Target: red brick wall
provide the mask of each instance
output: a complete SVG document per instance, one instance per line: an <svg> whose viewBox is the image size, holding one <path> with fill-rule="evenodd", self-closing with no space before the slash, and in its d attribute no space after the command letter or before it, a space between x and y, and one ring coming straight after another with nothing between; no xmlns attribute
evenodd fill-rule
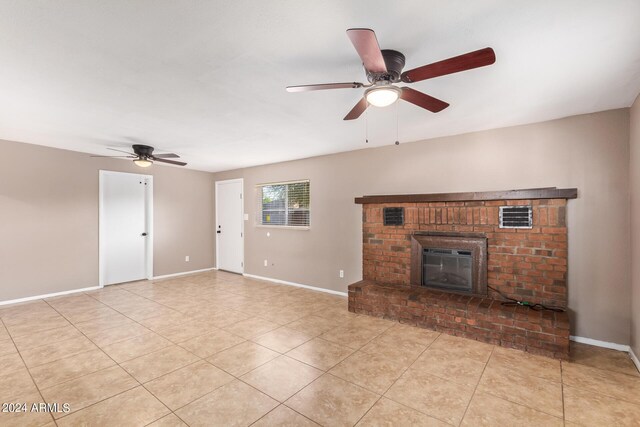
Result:
<svg viewBox="0 0 640 427"><path fill-rule="evenodd" d="M539 311L520 306L505 306L496 300L446 293L422 288L418 290L409 287L387 286L372 282L360 281L349 286L349 308L351 312L396 320L403 323L489 343L522 350L555 358L567 359L569 355L570 324L567 312Z"/></svg>
<svg viewBox="0 0 640 427"><path fill-rule="evenodd" d="M448 202L381 204L363 204L363 279L382 283L408 286L410 282L410 235L417 230L485 233L488 239L488 285L516 299L563 307L567 307L567 289L566 285L567 261L566 199L552 199L548 200L525 200L470 202ZM499 229L499 205L533 205L533 229ZM383 207L405 207L405 226L383 226L382 211ZM489 297L500 300L496 292L489 290Z"/></svg>

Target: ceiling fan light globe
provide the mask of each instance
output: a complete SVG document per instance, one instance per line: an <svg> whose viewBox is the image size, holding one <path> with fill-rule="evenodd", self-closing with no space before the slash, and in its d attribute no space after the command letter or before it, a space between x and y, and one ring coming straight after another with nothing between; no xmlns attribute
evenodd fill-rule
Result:
<svg viewBox="0 0 640 427"><path fill-rule="evenodd" d="M137 166L145 168L151 166L153 162L147 159L136 159L132 161L137 165Z"/></svg>
<svg viewBox="0 0 640 427"><path fill-rule="evenodd" d="M378 107L385 107L391 105L397 101L400 95L400 90L393 86L388 86L384 87L380 87L372 88L367 91L365 95L368 103L373 106Z"/></svg>

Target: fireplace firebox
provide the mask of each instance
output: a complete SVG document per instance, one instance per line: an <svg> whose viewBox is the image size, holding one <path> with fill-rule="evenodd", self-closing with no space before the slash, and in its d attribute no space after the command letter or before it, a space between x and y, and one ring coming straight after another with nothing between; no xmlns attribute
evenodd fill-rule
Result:
<svg viewBox="0 0 640 427"><path fill-rule="evenodd" d="M411 285L425 287L450 292L486 296L487 292L487 241L484 235L473 233L444 234L433 232L417 232L412 235L411 274Z"/></svg>
<svg viewBox="0 0 640 427"><path fill-rule="evenodd" d="M433 248L425 248L423 251L423 259L422 286L426 286L464 292L472 292L472 252L468 250Z"/></svg>

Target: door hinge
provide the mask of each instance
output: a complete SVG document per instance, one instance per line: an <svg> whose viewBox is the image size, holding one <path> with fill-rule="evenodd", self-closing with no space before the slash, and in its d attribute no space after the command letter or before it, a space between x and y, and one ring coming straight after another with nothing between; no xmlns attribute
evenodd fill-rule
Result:
<svg viewBox="0 0 640 427"><path fill-rule="evenodd" d="M244 198L242 197L242 193L240 193L240 199Z"/></svg>
<svg viewBox="0 0 640 427"><path fill-rule="evenodd" d="M243 237L243 233L241 231L241 237Z"/></svg>
<svg viewBox="0 0 640 427"><path fill-rule="evenodd" d="M244 265L243 261L242 263L241 261L241 267L245 266Z"/></svg>

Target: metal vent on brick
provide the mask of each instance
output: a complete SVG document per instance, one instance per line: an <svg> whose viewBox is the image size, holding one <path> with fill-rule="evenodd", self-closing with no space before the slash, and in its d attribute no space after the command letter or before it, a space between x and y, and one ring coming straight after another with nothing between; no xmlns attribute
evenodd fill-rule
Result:
<svg viewBox="0 0 640 427"><path fill-rule="evenodd" d="M532 228L532 206L501 206L499 212L500 228Z"/></svg>
<svg viewBox="0 0 640 427"><path fill-rule="evenodd" d="M391 226L404 225L404 208L400 207L386 207L388 208L383 208L383 212L384 224L386 226Z"/></svg>

